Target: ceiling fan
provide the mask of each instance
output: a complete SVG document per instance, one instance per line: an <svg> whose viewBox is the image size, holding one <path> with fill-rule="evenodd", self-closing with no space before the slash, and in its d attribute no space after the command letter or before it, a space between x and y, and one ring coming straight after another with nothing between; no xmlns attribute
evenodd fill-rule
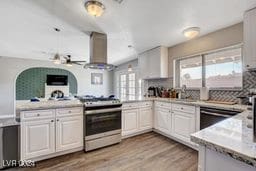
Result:
<svg viewBox="0 0 256 171"><path fill-rule="evenodd" d="M65 61L61 63L64 64L67 66L72 66L73 64L78 65L85 65L83 64L87 62L85 61L72 61L71 59L71 55L66 55L68 56L63 56L64 59L65 57Z"/></svg>
<svg viewBox="0 0 256 171"><path fill-rule="evenodd" d="M71 67L73 64L78 65L83 65L87 62L85 61L75 61L71 60L71 55L60 55L59 53L55 53L53 58L49 59L52 60L54 64L65 64L67 66Z"/></svg>

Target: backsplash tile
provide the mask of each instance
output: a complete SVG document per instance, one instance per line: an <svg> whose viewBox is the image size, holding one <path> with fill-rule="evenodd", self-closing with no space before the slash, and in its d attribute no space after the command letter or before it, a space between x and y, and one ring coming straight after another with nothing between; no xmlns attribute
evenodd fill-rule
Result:
<svg viewBox="0 0 256 171"><path fill-rule="evenodd" d="M241 90L210 90L209 93L209 98L210 100L227 101L238 101L237 97L240 96L246 96L249 92L250 89L255 88L256 88L256 71L247 71L243 73L243 89ZM173 83L172 85L173 80L170 78L166 79L162 79L148 80L146 81L145 90L146 93L147 88L151 86L162 86L166 88L170 88L173 87ZM198 90L187 90L186 93L187 95L192 97L194 99L200 99L200 91Z"/></svg>

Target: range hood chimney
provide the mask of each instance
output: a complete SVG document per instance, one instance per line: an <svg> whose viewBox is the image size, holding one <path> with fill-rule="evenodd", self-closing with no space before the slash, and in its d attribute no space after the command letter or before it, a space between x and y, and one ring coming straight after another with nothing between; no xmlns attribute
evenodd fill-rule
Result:
<svg viewBox="0 0 256 171"><path fill-rule="evenodd" d="M102 33L94 32L92 32L90 36L90 63L86 64L85 64L84 68L89 69L93 69L110 70L108 71L115 69L116 67L116 66L109 64L107 64L107 35Z"/></svg>

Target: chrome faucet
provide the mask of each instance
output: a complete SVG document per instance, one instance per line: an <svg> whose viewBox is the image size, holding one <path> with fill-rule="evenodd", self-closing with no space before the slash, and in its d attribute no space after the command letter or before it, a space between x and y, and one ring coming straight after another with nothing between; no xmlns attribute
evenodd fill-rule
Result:
<svg viewBox="0 0 256 171"><path fill-rule="evenodd" d="M186 85L182 85L181 92L182 93L181 96L182 99L186 99L187 98L186 93L186 89L187 89ZM184 96L182 96L183 93Z"/></svg>

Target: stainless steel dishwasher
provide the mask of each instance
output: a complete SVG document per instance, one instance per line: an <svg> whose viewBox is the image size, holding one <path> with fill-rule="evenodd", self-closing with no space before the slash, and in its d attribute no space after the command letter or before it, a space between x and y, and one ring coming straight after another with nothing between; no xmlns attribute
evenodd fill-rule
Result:
<svg viewBox="0 0 256 171"><path fill-rule="evenodd" d="M17 164L19 160L19 123L14 120L15 119L0 119L0 169L2 169L8 167L13 167L13 163L11 164L10 162L12 161L16 161Z"/></svg>
<svg viewBox="0 0 256 171"><path fill-rule="evenodd" d="M205 107L201 107L200 110L200 130L210 126L221 121L231 117L238 114L239 113L241 113L241 111L237 110L231 110L221 109Z"/></svg>

